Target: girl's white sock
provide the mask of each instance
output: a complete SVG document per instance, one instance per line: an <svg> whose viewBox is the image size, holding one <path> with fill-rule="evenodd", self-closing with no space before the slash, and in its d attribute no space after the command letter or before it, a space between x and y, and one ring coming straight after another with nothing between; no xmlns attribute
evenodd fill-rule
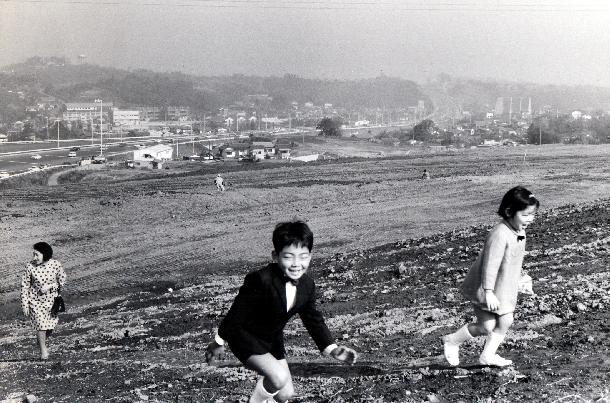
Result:
<svg viewBox="0 0 610 403"><path fill-rule="evenodd" d="M455 332L446 336L445 336L444 340L449 342L453 344L459 345L463 343L472 339L473 337L468 329L469 324L463 326Z"/></svg>
<svg viewBox="0 0 610 403"><path fill-rule="evenodd" d="M257 383L253 392L249 400L249 403L257 403L276 402L273 398L279 391L273 393L269 393L269 392L265 390L263 383L264 377L259 376Z"/></svg>
<svg viewBox="0 0 610 403"><path fill-rule="evenodd" d="M489 362L493 362L496 355L496 352L499 346L503 341L506 335L492 331L488 336L483 350L480 356L480 361Z"/></svg>
<svg viewBox="0 0 610 403"><path fill-rule="evenodd" d="M471 334L468 329L468 325L465 325L453 333L443 337L443 343L444 355L446 359L450 365L455 366L459 365L459 345L473 338Z"/></svg>

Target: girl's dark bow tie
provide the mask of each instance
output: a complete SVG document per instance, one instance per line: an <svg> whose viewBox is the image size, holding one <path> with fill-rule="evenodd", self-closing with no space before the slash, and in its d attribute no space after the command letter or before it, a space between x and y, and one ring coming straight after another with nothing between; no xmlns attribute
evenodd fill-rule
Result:
<svg viewBox="0 0 610 403"><path fill-rule="evenodd" d="M520 241L525 240L525 236L523 235L517 235L517 240Z"/></svg>

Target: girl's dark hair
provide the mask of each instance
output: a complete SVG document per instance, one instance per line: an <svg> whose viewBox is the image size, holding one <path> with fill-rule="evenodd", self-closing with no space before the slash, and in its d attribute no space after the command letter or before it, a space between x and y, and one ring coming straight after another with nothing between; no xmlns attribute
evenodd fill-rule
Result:
<svg viewBox="0 0 610 403"><path fill-rule="evenodd" d="M53 255L53 250L51 246L48 243L44 242L39 242L33 245L33 249L39 252L43 255L43 261L47 261L51 259Z"/></svg>
<svg viewBox="0 0 610 403"><path fill-rule="evenodd" d="M497 213L505 219L512 218L517 212L525 209L531 206L536 206L537 210L539 207L539 202L533 194L533 193L521 186L518 186L511 189L504 195Z"/></svg>
<svg viewBox="0 0 610 403"><path fill-rule="evenodd" d="M275 251L278 255L284 247L292 245L300 245L306 247L311 251L313 247L313 233L305 222L301 221L294 221L290 222L284 222L277 224L273 232L272 239Z"/></svg>

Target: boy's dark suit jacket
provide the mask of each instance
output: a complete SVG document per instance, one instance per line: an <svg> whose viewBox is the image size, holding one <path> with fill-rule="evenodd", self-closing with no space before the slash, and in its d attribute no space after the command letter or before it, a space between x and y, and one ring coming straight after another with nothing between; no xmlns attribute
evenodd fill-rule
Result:
<svg viewBox="0 0 610 403"><path fill-rule="evenodd" d="M273 263L262 269L249 273L246 277L229 311L219 327L218 334L231 345L237 346L254 354L264 354L268 352L273 344L279 342L283 347L283 329L291 317L298 313L303 323L321 352L334 341L326 325L323 316L316 308L315 293L315 285L313 279L305 273L298 282L294 305L287 313L286 308L286 300L285 277L278 265Z"/></svg>

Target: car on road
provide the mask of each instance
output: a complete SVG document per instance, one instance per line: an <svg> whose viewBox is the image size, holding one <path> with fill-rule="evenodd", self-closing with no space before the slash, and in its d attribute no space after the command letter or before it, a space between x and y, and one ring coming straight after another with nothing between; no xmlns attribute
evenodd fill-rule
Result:
<svg viewBox="0 0 610 403"><path fill-rule="evenodd" d="M35 154L31 156L31 159L38 160L42 158L42 156L38 154Z"/></svg>
<svg viewBox="0 0 610 403"><path fill-rule="evenodd" d="M100 155L93 157L92 163L95 164L101 164L106 163L106 159L104 156Z"/></svg>
<svg viewBox="0 0 610 403"><path fill-rule="evenodd" d="M68 157L71 158L76 158L77 156L77 155L75 151L71 151L68 153Z"/></svg>
<svg viewBox="0 0 610 403"><path fill-rule="evenodd" d="M76 147L72 147L71 146L70 151L79 151L80 149L80 147L74 146Z"/></svg>
<svg viewBox="0 0 610 403"><path fill-rule="evenodd" d="M10 177L10 176L9 172L5 171L0 171L0 179L2 179Z"/></svg>

